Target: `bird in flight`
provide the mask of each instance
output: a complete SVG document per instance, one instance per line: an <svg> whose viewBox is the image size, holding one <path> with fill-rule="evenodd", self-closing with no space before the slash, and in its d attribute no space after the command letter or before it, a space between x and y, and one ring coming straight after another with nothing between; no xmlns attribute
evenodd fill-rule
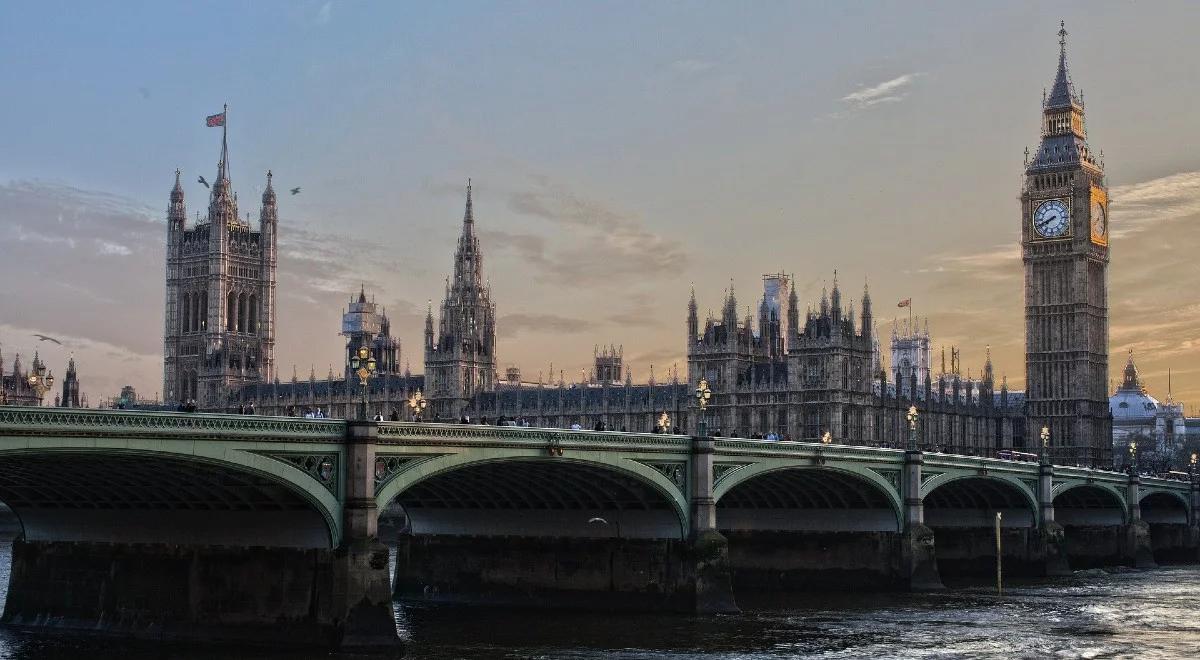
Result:
<svg viewBox="0 0 1200 660"><path fill-rule="evenodd" d="M60 341L55 338L41 334L35 334L31 335L40 339L38 341L49 341L59 345L63 345Z"/></svg>
<svg viewBox="0 0 1200 660"><path fill-rule="evenodd" d="M206 188L210 188L209 184L202 175L198 177L198 182L205 186Z"/></svg>
<svg viewBox="0 0 1200 660"><path fill-rule="evenodd" d="M301 189L300 187L295 187L290 190L291 194L294 195L300 193Z"/></svg>

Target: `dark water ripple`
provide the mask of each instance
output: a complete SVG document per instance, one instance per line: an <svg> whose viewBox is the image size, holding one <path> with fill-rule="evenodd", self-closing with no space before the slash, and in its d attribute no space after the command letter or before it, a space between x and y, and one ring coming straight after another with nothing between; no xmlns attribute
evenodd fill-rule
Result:
<svg viewBox="0 0 1200 660"><path fill-rule="evenodd" d="M743 601L744 615L696 617L677 615L615 614L397 607L397 624L409 642L408 657L429 660L594 660L601 659L656 660L697 659L772 660L785 658L1006 659L1159 659L1200 658L1200 566L1105 574L1089 573L1056 581L1012 585L1001 598L984 587L962 588L939 594L838 594ZM48 635L0 630L0 660L41 660L75 658L118 660L237 658L256 660L330 658L330 654L249 648L174 646L64 635ZM7 588L9 565L8 547L0 546L0 594Z"/></svg>

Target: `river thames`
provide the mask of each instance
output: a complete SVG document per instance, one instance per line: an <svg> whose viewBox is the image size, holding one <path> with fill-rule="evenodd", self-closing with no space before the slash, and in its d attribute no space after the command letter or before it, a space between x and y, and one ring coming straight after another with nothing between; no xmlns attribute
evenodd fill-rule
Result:
<svg viewBox="0 0 1200 660"><path fill-rule="evenodd" d="M573 659L623 658L644 660L734 658L741 660L800 658L1122 658L1155 659L1200 657L1200 567L1188 566L1145 571L1085 572L1060 580L1010 585L1003 598L982 587L963 587L936 594L829 595L742 602L745 613L735 616L693 617L678 615L606 614L397 607L397 622L408 646L406 657L430 659ZM43 660L53 658L98 658L104 660L243 658L254 660L331 657L327 654L250 648L181 646L86 637L0 630L0 660ZM9 547L0 545L0 594L8 591Z"/></svg>

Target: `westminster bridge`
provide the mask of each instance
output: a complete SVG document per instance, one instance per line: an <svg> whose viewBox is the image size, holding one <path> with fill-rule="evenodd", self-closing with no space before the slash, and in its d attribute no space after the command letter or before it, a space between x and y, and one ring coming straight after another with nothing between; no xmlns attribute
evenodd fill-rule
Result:
<svg viewBox="0 0 1200 660"><path fill-rule="evenodd" d="M20 521L3 623L12 626L95 630L131 636L271 641L363 648L397 645L391 598L437 602L736 611L735 592L829 588L937 589L944 577L995 571L995 516L999 513L1005 574L1060 575L1074 568L1119 564L1141 567L1198 559L1200 489L1196 482L1009 460L868 447L724 438L418 423L359 422L252 416L5 407L0 408L0 498ZM399 512L398 533L380 539L379 520L383 510ZM395 573L388 575L388 544L397 546Z"/></svg>

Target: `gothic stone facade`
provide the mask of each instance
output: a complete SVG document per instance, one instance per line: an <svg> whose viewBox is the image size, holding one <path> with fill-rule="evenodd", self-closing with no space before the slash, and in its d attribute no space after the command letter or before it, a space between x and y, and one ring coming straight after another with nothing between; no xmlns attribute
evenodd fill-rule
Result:
<svg viewBox="0 0 1200 660"><path fill-rule="evenodd" d="M715 394L706 415L709 432L746 437L773 433L783 438L817 440L827 433L838 443L901 447L908 439L906 412L911 404L922 410L917 437L922 447L965 454L981 454L1008 448L1035 452L1041 425L1050 426L1052 450L1058 462L1097 465L1111 464L1111 422L1105 394L1107 359L1107 293L1105 288L1108 257L1107 198L1102 169L1084 142L1083 109L1067 75L1064 39L1053 89L1045 101L1042 145L1027 167L1021 214L1025 277L1028 394L1009 391L1003 381L997 392L990 355L977 382L952 374L897 370L890 378L880 367L869 292L864 290L857 321L853 303L844 306L838 285L801 319L798 299L787 275L766 275L756 324L749 312L739 320L735 293L728 290L720 318L708 318L701 329L693 291L687 318L688 382L638 385L611 381L612 373L574 386L497 381L495 308L484 280L469 186L452 282L448 280L436 327L431 307L425 325L425 393L434 402L428 418L523 418L534 425L639 430L651 429L664 412L685 432L697 433L698 413L691 392L701 378L707 379ZM330 378L323 389L312 379L308 399L343 400L346 411L353 399ZM294 384L288 395L294 402L302 384Z"/></svg>
<svg viewBox="0 0 1200 660"><path fill-rule="evenodd" d="M1066 30L1061 30L1058 69L1051 91L1044 101L1041 143L1033 159L1027 163L1025 183L1021 195L1021 242L1024 266L1026 313L1026 356L1028 433L1035 437L1043 425L1050 429L1050 451L1056 462L1111 465L1112 425L1107 396L1108 352L1108 310L1107 273L1109 258L1108 201L1103 166L1087 145L1082 98L1074 90L1068 73L1065 43Z"/></svg>
<svg viewBox="0 0 1200 660"><path fill-rule="evenodd" d="M237 195L233 194L229 174L227 141L223 135L221 157L216 178L212 184L207 217L192 227L186 227L187 213L178 170L168 209L163 399L169 404L193 400L202 408L219 408L235 388L248 384L270 382L274 375L273 354L276 316L277 202L269 171L262 199L258 231L251 229L249 217L239 218Z"/></svg>
<svg viewBox="0 0 1200 660"><path fill-rule="evenodd" d="M463 223L455 257L453 280L448 280L435 336L432 308L428 311L425 330L425 375L434 414L445 420L458 419L468 408L477 395L495 390L497 375L495 352L496 342L495 307L482 274L482 255L476 234L470 183L468 182Z"/></svg>

